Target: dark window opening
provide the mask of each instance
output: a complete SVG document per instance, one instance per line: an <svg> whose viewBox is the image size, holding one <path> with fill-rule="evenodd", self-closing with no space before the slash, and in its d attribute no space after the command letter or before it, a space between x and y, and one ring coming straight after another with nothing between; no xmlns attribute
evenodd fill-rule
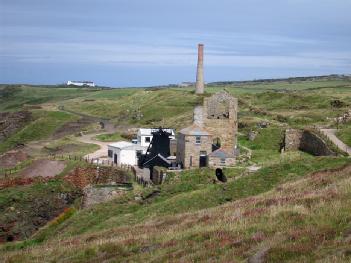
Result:
<svg viewBox="0 0 351 263"><path fill-rule="evenodd" d="M219 139L218 137L214 139L213 142L212 147L212 151L214 151L220 148L221 148L221 142L220 137Z"/></svg>
<svg viewBox="0 0 351 263"><path fill-rule="evenodd" d="M196 143L197 144L201 144L201 136L196 136L195 144Z"/></svg>
<svg viewBox="0 0 351 263"><path fill-rule="evenodd" d="M152 140L151 139L150 137L145 137L145 142L148 143Z"/></svg>
<svg viewBox="0 0 351 263"><path fill-rule="evenodd" d="M113 151L112 150L108 150L108 157L112 158L113 155Z"/></svg>

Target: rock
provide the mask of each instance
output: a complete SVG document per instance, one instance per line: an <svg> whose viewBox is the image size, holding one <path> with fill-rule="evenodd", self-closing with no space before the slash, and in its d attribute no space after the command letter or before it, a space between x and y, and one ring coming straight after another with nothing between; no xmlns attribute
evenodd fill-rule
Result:
<svg viewBox="0 0 351 263"><path fill-rule="evenodd" d="M267 255L270 248L265 247L265 248L260 249L257 253L253 255L248 258L248 263L264 263L265 261L265 259Z"/></svg>
<svg viewBox="0 0 351 263"><path fill-rule="evenodd" d="M248 135L248 138L250 141L254 141L258 133L255 131L250 131Z"/></svg>

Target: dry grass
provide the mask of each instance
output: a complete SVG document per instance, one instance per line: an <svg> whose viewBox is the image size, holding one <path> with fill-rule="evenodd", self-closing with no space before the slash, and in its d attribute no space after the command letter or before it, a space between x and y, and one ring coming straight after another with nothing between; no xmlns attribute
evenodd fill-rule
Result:
<svg viewBox="0 0 351 263"><path fill-rule="evenodd" d="M4 252L0 258L6 262L101 262L139 261L148 262L177 262L208 261L239 262L253 256L264 258L270 262L309 262L313 261L328 262L348 262L351 258L351 216L349 212L351 205L351 164L339 169L314 173L294 182L284 184L271 191L264 194L243 199L213 208L191 213L184 213L173 216L156 217L133 226L125 226L103 231L75 236L67 239L56 238L42 245L32 247L22 251Z"/></svg>

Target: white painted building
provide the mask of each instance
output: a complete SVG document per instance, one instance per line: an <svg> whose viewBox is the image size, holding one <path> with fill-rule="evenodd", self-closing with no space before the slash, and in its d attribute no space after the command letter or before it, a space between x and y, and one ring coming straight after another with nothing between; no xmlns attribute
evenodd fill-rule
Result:
<svg viewBox="0 0 351 263"><path fill-rule="evenodd" d="M137 137L138 145L145 147L148 147L150 144L152 140L153 136L152 132L158 131L158 129L145 128L141 128L138 130ZM164 130L171 134L170 139L175 139L175 131L172 129L162 129Z"/></svg>
<svg viewBox="0 0 351 263"><path fill-rule="evenodd" d="M95 87L95 83L90 81L67 81L67 85L80 86L84 86Z"/></svg>
<svg viewBox="0 0 351 263"><path fill-rule="evenodd" d="M136 144L129 142L123 141L121 141L116 143L112 143L108 145L108 156L115 164L120 165L137 165L138 161L138 158L139 154L145 154L147 149L147 147Z"/></svg>

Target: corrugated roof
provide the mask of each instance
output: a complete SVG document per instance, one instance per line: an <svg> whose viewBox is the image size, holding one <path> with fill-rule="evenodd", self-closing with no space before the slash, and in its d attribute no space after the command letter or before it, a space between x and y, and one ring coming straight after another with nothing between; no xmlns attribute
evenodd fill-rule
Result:
<svg viewBox="0 0 351 263"><path fill-rule="evenodd" d="M190 126L181 130L180 133L185 135L202 136L207 136L212 135L204 129L194 124Z"/></svg>

